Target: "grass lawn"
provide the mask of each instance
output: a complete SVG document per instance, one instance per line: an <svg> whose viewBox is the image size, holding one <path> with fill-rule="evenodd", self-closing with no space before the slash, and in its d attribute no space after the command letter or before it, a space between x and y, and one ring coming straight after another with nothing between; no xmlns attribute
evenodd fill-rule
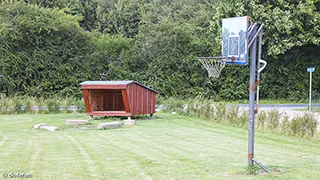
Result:
<svg viewBox="0 0 320 180"><path fill-rule="evenodd" d="M66 119L87 119L86 114L61 114L47 115L43 114L27 115L0 115L0 170L1 176L5 173L27 173L32 174L34 179L274 179L320 179L320 141L295 138L259 132L256 132L255 155L256 159L271 169L277 169L281 171L268 174L249 175L246 171L247 159L247 130L228 126L184 116L158 113L155 119L149 120L138 120L135 126L109 130L83 130L69 129L64 125ZM51 132L39 130L33 130L33 125L43 122L60 127L62 131L56 132ZM96 123L102 120L92 120Z"/></svg>

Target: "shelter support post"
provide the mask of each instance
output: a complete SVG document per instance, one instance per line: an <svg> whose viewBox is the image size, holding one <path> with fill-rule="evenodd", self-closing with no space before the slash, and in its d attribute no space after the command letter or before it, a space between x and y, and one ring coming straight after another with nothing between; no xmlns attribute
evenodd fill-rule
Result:
<svg viewBox="0 0 320 180"><path fill-rule="evenodd" d="M82 92L85 104L86 112L91 112L91 110L89 100L89 90L85 89L83 89Z"/></svg>
<svg viewBox="0 0 320 180"><path fill-rule="evenodd" d="M131 112L129 102L128 93L127 95L127 90L123 89L121 91L122 96L123 100L122 98L124 105L125 110L128 114L129 113Z"/></svg>

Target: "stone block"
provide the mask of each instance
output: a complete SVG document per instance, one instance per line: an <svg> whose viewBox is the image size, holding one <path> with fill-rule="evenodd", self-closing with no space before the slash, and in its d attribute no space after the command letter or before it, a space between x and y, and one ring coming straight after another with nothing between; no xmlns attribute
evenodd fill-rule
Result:
<svg viewBox="0 0 320 180"><path fill-rule="evenodd" d="M121 123L119 122L106 122L104 123L99 123L99 126L98 124L97 129L101 130L110 129L120 128L121 127Z"/></svg>
<svg viewBox="0 0 320 180"><path fill-rule="evenodd" d="M41 126L40 129L51 131L61 131L57 128L59 127L53 126Z"/></svg>
<svg viewBox="0 0 320 180"><path fill-rule="evenodd" d="M129 120L124 120L124 125L131 126L133 126L135 124L135 120L127 119Z"/></svg>
<svg viewBox="0 0 320 180"><path fill-rule="evenodd" d="M39 123L41 124L36 124L34 125L34 129L38 129L43 126L49 126L45 123Z"/></svg>
<svg viewBox="0 0 320 180"><path fill-rule="evenodd" d="M66 125L72 125L87 124L88 122L88 120L66 120Z"/></svg>

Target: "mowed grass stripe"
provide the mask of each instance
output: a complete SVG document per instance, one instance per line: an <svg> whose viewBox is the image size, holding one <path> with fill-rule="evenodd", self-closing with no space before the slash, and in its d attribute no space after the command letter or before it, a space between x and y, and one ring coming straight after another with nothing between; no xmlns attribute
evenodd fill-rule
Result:
<svg viewBox="0 0 320 180"><path fill-rule="evenodd" d="M72 136L68 135L63 135L73 142L74 143L79 151L79 152L83 158L86 164L86 165L92 176L92 178L96 178L98 176L95 169L93 160L90 157L87 152L78 141L73 138Z"/></svg>
<svg viewBox="0 0 320 180"><path fill-rule="evenodd" d="M278 147L278 144L281 144L281 147L279 147L284 149L293 150L297 152L301 152L311 154L317 155L319 152L320 147L319 140L315 140L296 138L281 135L277 135L276 139L273 134L264 132L259 132L259 131L255 133L256 135L256 142L260 144L260 143L265 145L268 146L276 146Z"/></svg>
<svg viewBox="0 0 320 180"><path fill-rule="evenodd" d="M146 132L142 132L137 128L135 132L131 132L130 135L122 135L117 137L115 142L125 142L126 146L127 146L126 151L136 154L141 159L145 159L145 161L153 161L153 159L149 159L149 157L156 157L168 161L166 164L171 165L172 162L172 167L179 166L179 161L186 163L193 166L181 166L184 167L189 167L196 170L196 167L210 166L215 166L215 162L219 157L216 152L218 150L210 151L210 148L215 149L214 147L206 147L206 144L201 144L201 138L190 139L186 141L183 140L184 143L178 143L182 140L176 137L182 137L189 132L183 130L179 131L174 130L175 133L168 136L163 136L168 132L159 133L151 128ZM220 154L226 153L222 149ZM243 163L240 159L238 162L239 164ZM216 147L221 147L217 144L215 144ZM183 144L187 142L192 144ZM235 155L239 156L236 151ZM170 140L169 137L173 137ZM171 132L173 131L167 130Z"/></svg>
<svg viewBox="0 0 320 180"><path fill-rule="evenodd" d="M146 176L146 172L144 170L147 170L148 175L150 175L155 174L152 169L159 170L159 169L163 169L163 174L166 174L165 171L167 164L162 164L168 162L169 158L163 158L161 155L159 158L159 152L154 151L155 153L156 154L150 153L154 149L149 149L145 147L143 147L147 144L140 145L142 144L136 143L136 142L126 138L124 137L127 137L126 133L122 134L118 132L116 132L120 134L116 137L108 137L109 134L99 134L100 137L106 141L111 142L112 142L113 146L118 148L116 153L119 153L123 155L123 157L124 161L122 161L116 164L122 163L123 164L125 168L124 169L127 169L131 171L132 177L139 177L148 179L148 176ZM144 169L139 171L144 172L144 175L136 174L135 175L135 171L138 169L142 168ZM127 173L131 173L125 170L124 170L125 172L123 173ZM161 161L164 160L164 162Z"/></svg>
<svg viewBox="0 0 320 180"><path fill-rule="evenodd" d="M1 147L5 142L8 138L7 136L3 136L0 142L0 149Z"/></svg>
<svg viewBox="0 0 320 180"><path fill-rule="evenodd" d="M120 137L116 137L114 141L112 141L113 145L117 147L119 151L121 151L124 155L128 163L129 162L133 165L126 167L133 171L138 169L139 171L143 173L142 176L136 175L134 177L146 179L150 179L149 175L153 178L158 178L159 174L165 175L169 173L176 178L181 176L185 174L182 170L186 168L192 168L189 166L185 166L186 164L184 160L185 155L181 154L174 154L169 151L162 151L157 147L152 146L153 144L149 142L150 147L143 142L142 143L138 141L133 137L131 138L127 136L122 136ZM195 163L199 165L199 162ZM180 170L177 172L175 171Z"/></svg>
<svg viewBox="0 0 320 180"><path fill-rule="evenodd" d="M74 137L79 143L83 144L83 148L88 152L90 152L92 160L96 163L95 165L101 167L100 176L103 177L114 178L119 179L127 177L134 177L137 179L150 179L149 175L143 172L130 152L131 151L124 150L125 145L121 144L120 147L117 142L116 136L120 136L121 132L116 130L110 130L106 131L91 131L92 133L80 138L75 136ZM73 135L76 132L72 132ZM126 142L127 144L131 142Z"/></svg>
<svg viewBox="0 0 320 180"><path fill-rule="evenodd" d="M163 117L160 118L153 121L157 121L160 123L153 123L151 124L147 122L149 121L142 121L137 124L140 125L144 128L145 127L156 126L161 123L162 124L164 123L162 122L167 122L168 126L162 126L158 127L162 130L165 129L170 131L175 129L176 128L182 129L183 126L187 129L191 129L202 130L196 132L203 132L204 135L208 135L204 132L213 133L220 137L221 135L225 135L226 133L231 136L244 140L247 140L247 136L239 136L239 134L247 134L247 130L245 129L239 128L235 128L231 126L222 125L220 124L209 121L203 120L196 120L195 118L177 115L175 115L173 120L172 118L171 120L166 119L162 119Z"/></svg>
<svg viewBox="0 0 320 180"><path fill-rule="evenodd" d="M144 138L151 139L154 137L152 147L155 146L155 149L160 149L156 146L161 144L161 147L171 147L178 155L182 152L188 152L190 156L197 156L197 162L199 159L198 155L209 153L210 155L210 150L215 149L215 153L216 152L226 153L226 151L237 153L237 154L242 152L239 149L230 147L229 145L232 141L232 138L229 142L228 140L223 143L228 143L225 145L218 139L214 133L203 135L203 132L201 132L201 129L195 130L182 128L181 130L177 130L173 131L168 130L165 134L158 134L153 136L149 134L143 134L139 132L137 134L139 137L140 135L143 140ZM201 156L202 158L206 159L209 157ZM165 139L165 141L162 140Z"/></svg>
<svg viewBox="0 0 320 180"><path fill-rule="evenodd" d="M266 163L271 166L275 164L277 165L282 163L289 165L283 167L289 167L289 168L302 163L296 160L304 156L309 158L306 158L310 160L311 164L315 164L319 156L319 152L317 152L315 147L319 146L319 141L311 140L311 142L315 142L311 146L312 152L315 153L316 157L310 155L308 147L306 144L310 143L310 141L301 139L297 139L292 137L286 137L282 135L275 135L268 133L256 132L256 157L258 157L258 160L263 160L267 159ZM219 128L218 134L223 134L226 136L221 137L224 141L230 137L234 137L232 132L231 134L228 130L236 129L231 127L227 127L225 128ZM237 137L234 139L235 143L231 142L235 147L239 147L239 133L237 133ZM178 122L182 125L187 127L188 123L184 122L185 121L179 119L173 122ZM212 151L217 152L224 144L220 144ZM285 147L279 144L278 140L280 142L288 140L288 142L284 143ZM186 128L189 132L193 130L193 128ZM196 127L195 126L194 122L198 122L194 119L192 127ZM180 140L184 144L190 141L186 141ZM243 154L246 154L247 149L245 148ZM278 139L274 137L283 137L283 139ZM174 136L176 139L182 136ZM246 147L247 141L243 142ZM244 155L244 162L246 159L246 155ZM170 132L175 131L174 127ZM224 130L227 129L224 133L220 130ZM211 127L217 131L216 127ZM193 137L195 133L190 133ZM290 145L291 142L296 142L292 144L294 145ZM312 174L315 175L315 172L312 171ZM242 130L238 130L238 132L244 131ZM267 138L265 134L269 134ZM203 134L208 135L207 132ZM229 156L231 154L226 152ZM274 154L279 155L275 157ZM233 161L232 157L229 158ZM223 125L217 125L218 127ZM296 145L299 148L295 148ZM242 137L241 139L246 139ZM319 166L319 162L317 165ZM247 134L244 135L247 136Z"/></svg>
<svg viewBox="0 0 320 180"><path fill-rule="evenodd" d="M81 177L85 179L93 179L94 173L89 169L93 167L88 167L87 161L83 157L77 145L70 139L65 137L63 133L59 132L54 134L51 134L49 138L43 141L43 150L41 154L41 158L38 160L36 169L40 178L45 179L54 179L58 177L61 179L73 179Z"/></svg>
<svg viewBox="0 0 320 180"><path fill-rule="evenodd" d="M68 131L67 134L72 136L82 147L85 152L87 152L94 164L99 180L100 178L111 177L115 178L126 177L122 175L125 174L127 170L127 167L133 165L127 162L125 157L125 153L120 152L119 148L115 146L109 141L98 135L106 133L105 135L112 141L112 136L117 135L118 132L111 130L106 131L88 130L83 131L79 130L72 131ZM83 134L81 133L86 132L86 136L79 136L79 134Z"/></svg>
<svg viewBox="0 0 320 180"><path fill-rule="evenodd" d="M158 142L165 138L169 138L169 139L173 138L174 144L179 144L179 146L192 147L200 146L199 150L205 149L205 151L212 148L223 151L229 151L239 153L240 149L246 150L247 135L245 133L239 135L239 133L235 135L232 131L222 130L224 129L215 130L220 127L214 127L214 126L209 129L205 126L200 126L186 127L187 124L193 120L185 119L174 120L169 122L173 124L178 122L179 125L182 124L185 126L178 126L178 129L173 128L173 129L169 128L163 129L156 131L156 129L152 129L148 134L152 133L161 132L160 134L155 135L155 140L159 140ZM239 146L243 147L239 149ZM213 123L208 122L212 125Z"/></svg>
<svg viewBox="0 0 320 180"><path fill-rule="evenodd" d="M247 162L247 129L234 127L183 116L158 113L155 119L149 120L137 120L136 126L103 131L91 130L73 130L65 126L65 119L84 119L88 117L84 114L30 115L6 115L0 116L0 120L2 124L0 134L0 142L4 142L0 147L0 172L23 172L32 173L35 179L271 179L277 178L284 179L317 179L320 175L320 153L318 149L320 142L316 140L301 139L257 131L255 142L255 157L269 168L282 168L282 172L253 176L247 175L245 170ZM61 127L61 132L50 132L32 129L33 125L44 122ZM90 122L95 124L101 121L94 120Z"/></svg>
<svg viewBox="0 0 320 180"><path fill-rule="evenodd" d="M310 154L319 155L320 144L318 140L310 140L295 138L290 137L281 135L276 135L282 138L275 138L273 134L264 132L257 131L255 137L256 144L260 144L256 146L256 153L263 152L269 152L267 153L261 153L266 157L270 157L270 151L273 151L274 153L283 154L284 157L288 156L288 154L299 154L299 156L304 156L311 157ZM238 134L231 133L229 132L234 132L231 127L226 127L222 125L215 123L211 123L211 128L213 132L217 132L226 135L223 139L223 141L228 141L228 137L235 137L232 135L238 135L234 138L238 138L230 141L235 147L239 147L239 145L247 143L247 135L244 131L243 136ZM192 126L197 128L187 128L188 132L194 135L193 129L203 129L210 132L210 128L209 130L207 125L205 128L201 128L201 126L198 126L194 123L199 121L194 121L190 120L192 121ZM183 120L180 119L175 121L184 126L189 125ZM201 122L201 120L199 124L206 124L209 122ZM239 130L236 132L243 132L243 130ZM243 138L244 142L238 140ZM279 147L279 141L282 144ZM206 135L209 133L202 133ZM313 141L315 143L309 143ZM315 159L314 157L310 159ZM214 127L213 125L217 125ZM219 129L218 131L215 129ZM188 120L188 118L185 119ZM218 148L220 147L215 147ZM242 149L245 150L247 149Z"/></svg>
<svg viewBox="0 0 320 180"><path fill-rule="evenodd" d="M126 173L130 174L137 179L152 179L151 175L142 167L140 161L146 159L142 156L139 156L139 149L132 149L132 146L129 146L130 142L120 142L116 140L111 142L113 146L117 147L117 150L120 151L123 155L123 160L127 162L125 162L126 165L122 168L125 168ZM131 173L131 172L135 172L136 173Z"/></svg>
<svg viewBox="0 0 320 180"><path fill-rule="evenodd" d="M11 172L10 170L14 169L19 171L24 170L24 166L21 164L27 164L29 161L28 157L30 156L32 152L28 149L25 147L29 144L27 139L23 139L23 137L17 137L13 135L8 135L8 137L5 144L1 147L0 166L0 170L5 171ZM5 160L10 159L10 162Z"/></svg>
<svg viewBox="0 0 320 180"><path fill-rule="evenodd" d="M3 172L25 172L33 174L34 178L53 179L59 178L60 179L70 179L76 178L81 175L90 179L92 177L92 173L87 171L87 165L81 157L81 155L74 146L70 140L60 135L61 132L55 132L37 131L38 135L30 136L12 136L13 141L9 141L10 143L6 144L6 149L2 149L0 157L7 159L6 164L0 166ZM32 131L29 133L33 134Z"/></svg>

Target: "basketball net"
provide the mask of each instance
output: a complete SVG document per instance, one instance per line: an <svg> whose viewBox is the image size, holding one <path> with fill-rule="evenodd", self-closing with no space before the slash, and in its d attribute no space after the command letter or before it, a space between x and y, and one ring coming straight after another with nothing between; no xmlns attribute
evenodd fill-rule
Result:
<svg viewBox="0 0 320 180"><path fill-rule="evenodd" d="M219 77L221 72L225 66L226 63L222 60L225 58L219 57L198 57L198 59L206 70L207 70L208 74L209 77L213 78L217 78Z"/></svg>

